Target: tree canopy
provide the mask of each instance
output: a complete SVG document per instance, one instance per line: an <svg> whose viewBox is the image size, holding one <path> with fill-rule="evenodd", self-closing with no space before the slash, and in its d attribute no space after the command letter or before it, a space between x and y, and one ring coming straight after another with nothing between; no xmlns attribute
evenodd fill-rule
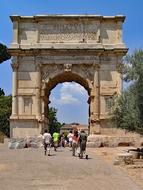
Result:
<svg viewBox="0 0 143 190"><path fill-rule="evenodd" d="M0 87L0 131L4 134L9 137L10 135L10 126L9 119L11 114L12 104L12 97L10 96L5 96L4 92Z"/></svg>
<svg viewBox="0 0 143 190"><path fill-rule="evenodd" d="M5 95L4 90L0 88L0 96L4 96Z"/></svg>
<svg viewBox="0 0 143 190"><path fill-rule="evenodd" d="M7 47L1 43L0 44L0 63L2 63L2 62L7 60L11 58L11 56L8 52Z"/></svg>
<svg viewBox="0 0 143 190"><path fill-rule="evenodd" d="M124 81L129 82L130 82L130 85L123 93L118 99L114 110L113 116L113 120L115 123L117 127L125 128L126 129L139 132L139 133L143 133L143 84L143 50L135 50L132 55L127 55L125 58L124 66L123 71L123 75Z"/></svg>
<svg viewBox="0 0 143 190"><path fill-rule="evenodd" d="M61 127L61 123L59 122L58 122L56 114L57 114L57 109L56 109L52 107L50 109L49 107L49 112L48 116L49 120L49 131L52 135L55 131L58 131L59 132Z"/></svg>

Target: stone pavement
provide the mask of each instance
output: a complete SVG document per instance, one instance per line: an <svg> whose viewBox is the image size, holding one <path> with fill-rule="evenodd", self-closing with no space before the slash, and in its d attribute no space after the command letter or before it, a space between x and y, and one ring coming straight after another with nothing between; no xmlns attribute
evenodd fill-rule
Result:
<svg viewBox="0 0 143 190"><path fill-rule="evenodd" d="M52 151L52 156L49 157L44 155L43 149L32 149L8 150L7 145L0 145L0 190L74 190L119 190L141 190L130 178L116 167L106 162L99 156L95 154L95 151L88 149L90 160L82 159L82 160L77 157L72 157L69 148L60 149L56 152Z"/></svg>

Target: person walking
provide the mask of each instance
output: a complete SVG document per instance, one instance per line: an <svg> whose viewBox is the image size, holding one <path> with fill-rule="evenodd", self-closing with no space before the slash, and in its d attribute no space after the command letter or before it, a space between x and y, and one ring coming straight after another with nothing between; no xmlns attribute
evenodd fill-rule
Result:
<svg viewBox="0 0 143 190"><path fill-rule="evenodd" d="M45 156L47 151L48 151L48 156L50 156L50 150L52 137L50 133L49 134L47 129L45 129L43 136L43 141L45 153Z"/></svg>
<svg viewBox="0 0 143 190"><path fill-rule="evenodd" d="M67 137L68 137L69 145L70 148L72 148L72 142L73 138L72 140L73 135L72 131L70 131Z"/></svg>
<svg viewBox="0 0 143 190"><path fill-rule="evenodd" d="M79 137L80 151L80 157L82 160L83 156L84 151L85 153L86 148L87 136L84 130L81 130L80 136Z"/></svg>
<svg viewBox="0 0 143 190"><path fill-rule="evenodd" d="M76 130L74 130L74 133L72 139L72 155L75 156L75 153L78 147L78 139L79 141L78 131Z"/></svg>
<svg viewBox="0 0 143 190"><path fill-rule="evenodd" d="M57 151L57 149L59 142L59 138L60 136L58 132L56 131L55 131L52 136L53 138L54 146L54 150Z"/></svg>
<svg viewBox="0 0 143 190"><path fill-rule="evenodd" d="M59 139L60 143L60 147L63 148L61 147L65 147L65 136L64 132L60 135Z"/></svg>

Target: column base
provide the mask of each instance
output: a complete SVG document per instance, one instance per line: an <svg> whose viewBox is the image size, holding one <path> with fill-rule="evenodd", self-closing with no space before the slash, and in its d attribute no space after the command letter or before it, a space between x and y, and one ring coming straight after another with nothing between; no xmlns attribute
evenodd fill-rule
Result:
<svg viewBox="0 0 143 190"><path fill-rule="evenodd" d="M10 138L23 138L33 136L31 137L36 136L37 136L41 133L39 133L39 128L37 120L32 120L28 119L30 120L16 119L12 118L10 121Z"/></svg>
<svg viewBox="0 0 143 190"><path fill-rule="evenodd" d="M18 115L14 114L10 116L10 120L18 119Z"/></svg>
<svg viewBox="0 0 143 190"><path fill-rule="evenodd" d="M18 138L33 137L37 136L42 133L43 133L45 128L48 129L48 121L46 117L37 116L33 115L11 115L10 120L10 137L13 138Z"/></svg>
<svg viewBox="0 0 143 190"><path fill-rule="evenodd" d="M90 126L90 134L101 134L101 130L100 121L98 120L94 120L96 121L91 121Z"/></svg>

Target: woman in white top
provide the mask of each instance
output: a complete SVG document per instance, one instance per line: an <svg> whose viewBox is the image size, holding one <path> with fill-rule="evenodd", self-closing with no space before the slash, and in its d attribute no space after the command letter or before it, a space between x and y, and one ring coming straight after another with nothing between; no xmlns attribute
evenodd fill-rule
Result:
<svg viewBox="0 0 143 190"><path fill-rule="evenodd" d="M48 149L48 156L50 156L50 152L51 142L52 138L50 132L49 134L46 128L43 135L43 141L45 153L45 156Z"/></svg>
<svg viewBox="0 0 143 190"><path fill-rule="evenodd" d="M68 137L69 143L69 144L70 149L72 147L73 135L72 131L70 131L67 137Z"/></svg>

